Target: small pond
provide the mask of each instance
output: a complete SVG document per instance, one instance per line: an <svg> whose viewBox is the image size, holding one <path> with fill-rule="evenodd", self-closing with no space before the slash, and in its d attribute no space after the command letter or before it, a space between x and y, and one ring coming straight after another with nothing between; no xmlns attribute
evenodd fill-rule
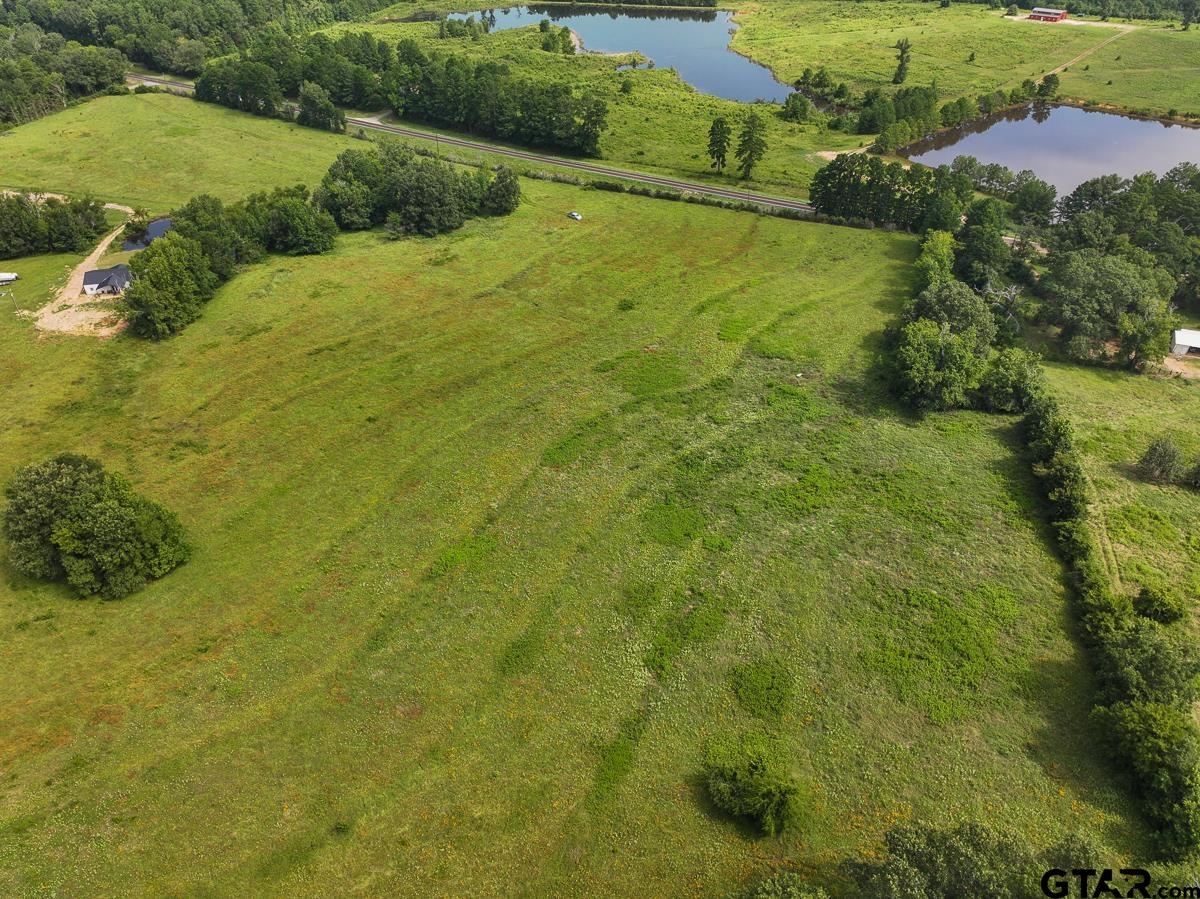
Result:
<svg viewBox="0 0 1200 899"><path fill-rule="evenodd" d="M728 99L746 102L761 100L781 102L791 93L791 88L777 81L770 70L732 51L729 47L730 36L738 28L732 21L732 12L724 10L642 9L631 7L533 5L483 11L473 15L482 16L495 31L535 25L547 17L559 28L567 26L578 35L586 51L605 53L639 52L653 61L657 68L673 67L683 80L701 92ZM452 18L465 19L467 14L455 14Z"/></svg>
<svg viewBox="0 0 1200 899"><path fill-rule="evenodd" d="M1083 181L1112 172L1127 178L1147 171L1162 174L1183 161L1200 162L1200 129L1075 107L1032 104L932 137L908 148L908 158L932 166L951 163L957 155L972 155L985 164L999 163L1016 172L1027 168L1056 187L1060 196L1068 194Z"/></svg>
<svg viewBox="0 0 1200 899"><path fill-rule="evenodd" d="M140 250L145 248L155 240L165 235L171 228L171 218L162 218L151 221L148 225L144 237L140 240L131 241L127 240L123 242L122 250L127 251Z"/></svg>

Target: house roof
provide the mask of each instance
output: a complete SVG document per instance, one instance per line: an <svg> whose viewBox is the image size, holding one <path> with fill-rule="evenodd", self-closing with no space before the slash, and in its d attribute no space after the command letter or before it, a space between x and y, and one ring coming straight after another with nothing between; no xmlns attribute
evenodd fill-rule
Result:
<svg viewBox="0 0 1200 899"><path fill-rule="evenodd" d="M100 287L109 286L121 290L128 286L131 279L129 266L123 264L119 264L110 268L93 270L85 273L83 283L85 287Z"/></svg>
<svg viewBox="0 0 1200 899"><path fill-rule="evenodd" d="M1182 345L1200 348L1200 330L1188 329L1179 329L1174 332L1173 337L1173 345Z"/></svg>
<svg viewBox="0 0 1200 899"><path fill-rule="evenodd" d="M1060 9L1036 7L1032 9L1031 14L1041 14L1062 15L1066 15L1066 10Z"/></svg>

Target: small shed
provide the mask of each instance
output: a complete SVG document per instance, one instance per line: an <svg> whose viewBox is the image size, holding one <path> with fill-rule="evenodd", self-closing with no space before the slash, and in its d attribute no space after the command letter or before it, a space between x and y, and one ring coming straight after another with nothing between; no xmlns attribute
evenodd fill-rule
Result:
<svg viewBox="0 0 1200 899"><path fill-rule="evenodd" d="M84 293L89 296L103 294L118 295L124 292L131 280L130 268L124 264L119 264L110 268L94 270L85 273L83 283Z"/></svg>
<svg viewBox="0 0 1200 899"><path fill-rule="evenodd" d="M1066 10L1060 9L1034 7L1028 17L1030 20L1052 22L1059 22L1065 20L1068 14Z"/></svg>
<svg viewBox="0 0 1200 899"><path fill-rule="evenodd" d="M1172 354L1177 356L1200 355L1200 330L1186 329L1174 330L1172 337Z"/></svg>

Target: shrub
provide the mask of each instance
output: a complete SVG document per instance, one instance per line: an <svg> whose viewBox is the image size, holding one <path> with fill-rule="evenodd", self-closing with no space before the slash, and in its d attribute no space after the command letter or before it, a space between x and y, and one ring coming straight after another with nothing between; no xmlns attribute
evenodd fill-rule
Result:
<svg viewBox="0 0 1200 899"><path fill-rule="evenodd" d="M432 159L417 159L393 174L392 192L389 200L388 231L391 236L414 235L432 236L459 228L466 221L467 211L464 207L464 190L462 182L450 166Z"/></svg>
<svg viewBox="0 0 1200 899"><path fill-rule="evenodd" d="M977 338L973 330L960 334L954 334L950 326L926 319L917 319L902 328L893 358L894 368L893 384L900 396L912 405L921 409L945 410L968 406L968 395L979 385L982 363L976 352Z"/></svg>
<svg viewBox="0 0 1200 899"><path fill-rule="evenodd" d="M134 592L151 579L161 577L188 559L189 552L180 523L173 513L140 495L119 475L107 473L98 461L76 454L63 454L19 469L4 490L8 503L4 518L4 532L9 544L10 561L17 570L32 577L51 580L64 579L81 595L99 595L106 599L116 599Z"/></svg>
<svg viewBox="0 0 1200 899"><path fill-rule="evenodd" d="M848 862L842 868L858 889L851 895L883 899L955 899L986 896L992 899L1021 899L1042 894L1038 886L1044 871L1050 868L1104 867L1090 862L1106 857L1090 841L1076 834L1041 852L1035 852L1028 842L1015 834L975 822L967 822L944 830L925 825L896 825L885 834L885 854L880 860Z"/></svg>
<svg viewBox="0 0 1200 899"><path fill-rule="evenodd" d="M920 254L914 265L917 272L919 291L924 291L954 279L953 271L955 243L951 232L940 230L930 230L923 240Z"/></svg>
<svg viewBox="0 0 1200 899"><path fill-rule="evenodd" d="M1182 598L1177 594L1159 587L1144 586L1133 601L1133 609L1139 616L1164 624L1168 624L1178 621L1184 616L1185 610Z"/></svg>
<svg viewBox="0 0 1200 899"><path fill-rule="evenodd" d="M1129 701L1167 705L1189 708L1196 697L1196 679L1200 672L1200 662L1189 642L1173 629L1168 629L1156 621L1142 618L1135 620L1133 626L1121 630L1105 643L1098 654L1100 658L1100 675L1103 682L1106 702Z"/></svg>
<svg viewBox="0 0 1200 899"><path fill-rule="evenodd" d="M329 213L298 197L288 197L272 202L266 224L266 247L273 251L294 255L320 254L331 250L338 229L336 221Z"/></svg>
<svg viewBox="0 0 1200 899"><path fill-rule="evenodd" d="M508 215L516 210L521 200L521 189L519 179L515 172L507 166L500 166L484 191L482 202L482 211L492 215Z"/></svg>
<svg viewBox="0 0 1200 899"><path fill-rule="evenodd" d="M1183 465L1181 452L1171 439L1165 436L1154 439L1139 461L1137 468L1142 477L1154 483L1165 484L1172 483L1180 477Z"/></svg>
<svg viewBox="0 0 1200 899"><path fill-rule="evenodd" d="M1183 474L1180 483L1184 486L1190 489L1200 491L1200 459L1197 459L1193 465Z"/></svg>
<svg viewBox="0 0 1200 899"><path fill-rule="evenodd" d="M1174 858L1182 858L1200 846L1200 801L1198 797L1198 765L1200 761L1200 733L1189 711L1174 706L1144 702L1124 702L1096 711L1097 722L1105 729L1117 754L1130 769L1149 816L1157 825L1163 850Z"/></svg>
<svg viewBox="0 0 1200 899"><path fill-rule="evenodd" d="M971 821L946 831L923 825L896 826L885 835L886 854L882 860L870 862L851 862L845 868L857 888L855 895L886 899L942 899L986 896L995 899L1024 899L1032 885L1036 861L1029 847L1010 834Z"/></svg>
<svg viewBox="0 0 1200 899"><path fill-rule="evenodd" d="M744 894L744 899L828 899L828 895L822 888L810 888L799 875L793 872L778 872L759 881Z"/></svg>
<svg viewBox="0 0 1200 899"><path fill-rule="evenodd" d="M739 736L727 735L714 740L707 751L703 767L703 773L710 797L716 806L729 814L754 821L765 835L775 835L787 827L792 820L799 791L797 785L779 770L779 763L766 737L757 733L749 733Z"/></svg>
<svg viewBox="0 0 1200 899"><path fill-rule="evenodd" d="M1047 462L1035 466L1035 472L1041 479L1052 509L1055 520L1074 520L1086 517L1088 509L1088 482L1077 454L1072 450L1056 452Z"/></svg>
<svg viewBox="0 0 1200 899"><path fill-rule="evenodd" d="M1009 348L1001 351L992 358L981 380L979 390L980 403L986 410L1002 412L1017 412L1025 409L1034 396L1042 392L1045 386L1045 378L1039 366L1037 356L1017 348Z"/></svg>

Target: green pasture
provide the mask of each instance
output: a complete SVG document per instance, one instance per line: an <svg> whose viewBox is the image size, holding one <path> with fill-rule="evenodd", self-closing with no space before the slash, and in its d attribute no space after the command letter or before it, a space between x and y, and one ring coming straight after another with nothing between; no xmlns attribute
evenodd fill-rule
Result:
<svg viewBox="0 0 1200 899"><path fill-rule="evenodd" d="M82 601L0 566L0 772L0 893L7 895L725 895L779 863L828 881L840 860L877 851L882 830L898 820L997 819L1044 843L1082 826L1122 857L1145 858L1144 828L1119 772L1106 767L1087 719L1093 696L1035 490L1010 419L969 413L913 418L888 399L878 372L881 334L907 294L915 241L903 235L821 226L528 181L520 211L436 239L389 242L376 232L341 237L330 256L268 259L223 286L198 323L166 343L41 337L11 309L0 315L0 474L63 449L91 453L180 514L196 549L189 564L123 602ZM17 181L165 207L200 189L228 197L277 183L312 181L344 141L171 98L143 97L98 102L180 118L177 140L146 138L158 167L73 160L85 143L53 159L24 158L9 146L44 147L63 117L50 117L0 141L6 175L25 164ZM780 839L762 839L710 808L697 777L705 744L717 731L752 728L768 731L805 792L800 825ZM793 690L767 713L733 689L747 664L785 671ZM25 273L16 306L36 308L72 260L50 257L5 263ZM262 163L223 151L216 122L242 130Z"/></svg>
<svg viewBox="0 0 1200 899"><path fill-rule="evenodd" d="M1080 433L1080 444L1097 497L1095 523L1109 571L1118 587L1131 594L1144 585L1168 586L1184 595L1193 607L1200 598L1200 496L1181 487L1147 484L1136 474L1135 464L1155 437L1168 436L1181 448L1190 466L1200 459L1200 431L1195 424L1200 411L1200 381L1171 377L1150 377L1103 369L1057 364L1048 367L1054 389L1061 396Z"/></svg>

